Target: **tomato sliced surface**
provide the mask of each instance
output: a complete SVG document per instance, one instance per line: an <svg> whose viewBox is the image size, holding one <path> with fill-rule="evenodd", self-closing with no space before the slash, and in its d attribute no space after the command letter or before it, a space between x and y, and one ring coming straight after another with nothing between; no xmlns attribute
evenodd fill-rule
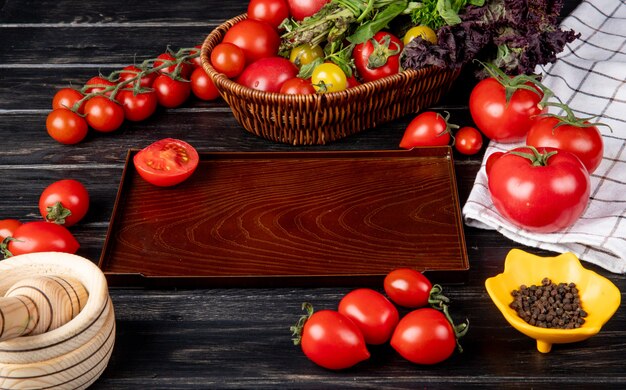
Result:
<svg viewBox="0 0 626 390"><path fill-rule="evenodd" d="M141 177L150 183L157 186L172 186L180 183L189 178L198 166L199 156L195 148L186 142L177 139L169 138L165 138L150 145L138 152L133 159L134 165Z"/></svg>

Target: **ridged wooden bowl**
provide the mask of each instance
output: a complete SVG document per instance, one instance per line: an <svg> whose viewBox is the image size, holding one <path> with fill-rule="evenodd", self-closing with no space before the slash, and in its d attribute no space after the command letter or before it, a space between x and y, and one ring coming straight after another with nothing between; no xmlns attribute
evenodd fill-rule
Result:
<svg viewBox="0 0 626 390"><path fill-rule="evenodd" d="M88 387L101 375L107 365L112 352L115 339L115 320L113 307L108 292L107 282L101 270L92 262L79 256L64 253L47 252L16 256L0 262L0 295L4 295L11 286L21 279L28 277L50 275L70 276L81 282L89 294L86 304L77 316L65 324L53 330L37 335L20 337L0 342L0 388L38 389L43 388L63 388L80 389Z"/></svg>
<svg viewBox="0 0 626 390"><path fill-rule="evenodd" d="M229 28L247 18L246 14L242 14L225 22L212 31L204 41L201 51L202 65L229 106L238 122L248 131L261 137L277 142L298 145L325 144L421 110L436 103L449 89L460 72L431 67L415 70L406 70L400 73L339 92L311 95L293 95L263 92L248 88L229 79L223 74L216 71L210 64L210 54L214 47L221 42Z"/></svg>

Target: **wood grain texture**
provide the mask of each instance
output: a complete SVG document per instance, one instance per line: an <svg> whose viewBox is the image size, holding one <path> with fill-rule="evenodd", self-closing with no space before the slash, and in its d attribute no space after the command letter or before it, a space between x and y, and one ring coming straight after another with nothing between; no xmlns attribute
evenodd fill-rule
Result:
<svg viewBox="0 0 626 390"><path fill-rule="evenodd" d="M459 321L468 316L471 328L462 343L466 351L437 366L416 366L404 361L387 346L372 350L373 359L350 370L336 373L317 367L290 343L289 327L299 318L301 302L310 301L319 309L333 309L351 288L339 286L298 288L122 289L113 289L110 293L115 310L117 336L109 364L92 388L97 389L318 388L431 389L623 388L626 381L626 312L621 307L598 335L582 343L556 346L548 356L536 352L534 342L509 326L489 299L483 285L485 279L502 271L503 259L511 248L522 247L496 232L464 227L468 256L472 265L465 283L443 285L452 300L452 316ZM104 74L121 66L158 55L168 44L175 48L200 43L213 26L245 11L246 1L188 0L173 2L90 1L64 0L0 0L0 124L0 180L4 192L0 199L0 218L40 219L36 205L41 190L53 180L68 177L82 180L92 195L92 206L84 222L71 228L81 245L78 253L95 261L101 254L128 148L139 148L163 137L177 137L189 141L201 151L395 150L411 115L322 147L292 147L276 144L249 134L239 126L223 101L207 103L191 100L179 109L161 110L146 122L125 125L112 135L90 134L83 143L67 148L46 136L43 124L56 88L81 85L101 70ZM475 81L462 75L448 95L434 108L449 111L455 124L472 125L466 99ZM459 196L462 205L470 192L482 155L468 157L454 154ZM613 281L622 291L626 291L626 277L590 267ZM565 0L566 10L571 10L579 1ZM536 254L549 253L526 248Z"/></svg>

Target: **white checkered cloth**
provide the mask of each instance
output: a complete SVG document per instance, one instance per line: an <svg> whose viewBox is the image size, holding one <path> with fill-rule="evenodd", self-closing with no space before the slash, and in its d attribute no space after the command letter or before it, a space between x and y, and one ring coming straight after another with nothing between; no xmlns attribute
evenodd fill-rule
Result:
<svg viewBox="0 0 626 390"><path fill-rule="evenodd" d="M562 28L581 32L581 37L568 45L555 63L538 69L544 74L543 82L580 117L599 116L595 121L611 125L612 131L602 125L599 129L603 135L605 149L602 163L591 176L591 191L589 203L584 213L576 223L563 231L547 234L537 234L516 227L503 218L496 210L489 195L484 165L489 155L496 151L505 151L524 144L506 144L491 142L488 147L482 165L463 211L466 225L489 229L495 229L510 239L525 245L558 252L571 251L583 260L600 266L612 272L626 273L626 44L626 0L584 0L562 23Z"/></svg>

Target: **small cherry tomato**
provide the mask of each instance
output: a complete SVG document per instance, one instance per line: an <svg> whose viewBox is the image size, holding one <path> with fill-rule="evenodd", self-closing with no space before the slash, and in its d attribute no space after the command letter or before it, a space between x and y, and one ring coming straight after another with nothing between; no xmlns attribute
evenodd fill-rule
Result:
<svg viewBox="0 0 626 390"><path fill-rule="evenodd" d="M389 299L398 305L409 308L416 308L425 306L428 304L430 293L432 289L432 283L421 273L413 269L405 268L399 268L388 273L384 280L384 289Z"/></svg>
<svg viewBox="0 0 626 390"><path fill-rule="evenodd" d="M302 317L298 324L292 329L297 336L295 340L296 344L300 344L305 355L316 364L331 370L341 370L352 366L370 357L362 333L354 322L339 312L330 310L313 311L312 307L304 305L309 314Z"/></svg>
<svg viewBox="0 0 626 390"><path fill-rule="evenodd" d="M53 223L40 221L24 223L16 229L11 239L6 246L1 249L5 257L14 256L28 253L53 251L55 252L76 253L79 247L79 244L69 230L63 226Z"/></svg>
<svg viewBox="0 0 626 390"><path fill-rule="evenodd" d="M354 64L357 72L363 81L374 81L400 72L400 56L402 52L403 45L399 38L388 32L381 31L375 34L372 39L356 45L353 50L352 55L354 59Z"/></svg>
<svg viewBox="0 0 626 390"><path fill-rule="evenodd" d="M5 219L0 221L0 242L4 240L7 237L12 237L16 229L22 225L21 221L14 219Z"/></svg>
<svg viewBox="0 0 626 390"><path fill-rule="evenodd" d="M315 89L319 93L344 91L347 87L347 77L340 67L333 63L323 63L315 67L312 74L311 81Z"/></svg>
<svg viewBox="0 0 626 390"><path fill-rule="evenodd" d="M384 296L375 290L364 288L360 288L352 291L344 296L341 300L338 307L338 312L351 319L362 332L364 339L367 344L379 345L387 342L390 338L399 320L399 314L397 308Z"/></svg>
<svg viewBox="0 0 626 390"><path fill-rule="evenodd" d="M136 122L144 120L150 117L156 110L158 103L156 94L154 91L142 92L136 94L131 90L121 90L117 95L117 101L122 105L124 112L124 117L128 120Z"/></svg>
<svg viewBox="0 0 626 390"><path fill-rule="evenodd" d="M309 44L304 44L293 48L290 53L290 61L300 68L302 65L306 65L312 62L318 58L324 58L324 53L321 47L317 45L313 47Z"/></svg>
<svg viewBox="0 0 626 390"><path fill-rule="evenodd" d="M245 66L246 62L244 51L232 43L221 43L216 45L212 51L210 56L211 64L217 71L223 73L229 78L234 78L241 74Z"/></svg>
<svg viewBox="0 0 626 390"><path fill-rule="evenodd" d="M220 96L219 91L215 86L213 82L210 77L203 68L196 68L192 73L190 80L191 85L191 89L194 95L199 99L207 101L216 99Z"/></svg>
<svg viewBox="0 0 626 390"><path fill-rule="evenodd" d="M267 57L259 60L247 66L237 80L238 83L252 89L269 92L279 92L284 82L297 76L298 70L296 66L285 58L279 57Z"/></svg>
<svg viewBox="0 0 626 390"><path fill-rule="evenodd" d="M116 83L109 80L103 77L99 76L95 76L88 80L88 82L84 85L89 88L85 89L85 94L93 93L98 92L102 92L106 89L112 87L116 85ZM110 95L110 90L105 94Z"/></svg>
<svg viewBox="0 0 626 390"><path fill-rule="evenodd" d="M276 29L277 29L284 19L289 18L289 8L285 0L250 0L247 10L247 18L266 22Z"/></svg>
<svg viewBox="0 0 626 390"><path fill-rule="evenodd" d="M330 2L330 0L287 0L289 7L290 13L295 20L300 21L307 17L311 16L318 12L326 3Z"/></svg>
<svg viewBox="0 0 626 390"><path fill-rule="evenodd" d="M473 155L477 153L481 150L483 143L482 135L478 130L472 127L462 127L457 131L454 145L457 150L461 153L465 155Z"/></svg>
<svg viewBox="0 0 626 390"><path fill-rule="evenodd" d="M296 77L288 80L283 83L279 92L286 94L315 94L316 92L313 86L310 81L300 78Z"/></svg>
<svg viewBox="0 0 626 390"><path fill-rule="evenodd" d="M412 28L408 30L403 39L404 46L406 45L416 38L419 37L433 44L437 44L438 40L437 34L430 27L423 25L412 27Z"/></svg>
<svg viewBox="0 0 626 390"><path fill-rule="evenodd" d="M133 65L128 66L124 67L119 76L119 83L135 78L141 71L141 69ZM157 72L153 72L141 77L139 82L141 87L146 88L151 88L154 81L157 76ZM126 88L131 88L135 85L136 81L125 85Z"/></svg>
<svg viewBox="0 0 626 390"><path fill-rule="evenodd" d="M62 88L54 95L52 103L52 109L54 110L60 108L72 109L75 104L84 98L84 95L79 91L75 89L71 88ZM80 115L84 113L84 101L80 106L77 111Z"/></svg>
<svg viewBox="0 0 626 390"><path fill-rule="evenodd" d="M189 54L198 54L198 56L190 59L191 64L193 69L200 67L202 67L201 56L200 58L200 53L202 46L200 43L199 45L193 46L195 47L191 50L190 50Z"/></svg>
<svg viewBox="0 0 626 390"><path fill-rule="evenodd" d="M184 141L170 138L166 138L155 142L140 151L134 156L133 161L135 168L141 177L153 185L165 187L178 184L190 177L197 167L199 162L199 156L194 147Z"/></svg>
<svg viewBox="0 0 626 390"><path fill-rule="evenodd" d="M450 132L450 126L446 118L436 112L428 111L420 114L413 119L409 124L406 129L402 139L399 145L401 148L408 149L419 146L439 146L448 145L451 139Z"/></svg>
<svg viewBox="0 0 626 390"><path fill-rule="evenodd" d="M76 113L68 109L62 108L54 109L47 117L46 122L46 128L49 135L57 141L63 144L75 144L83 140L86 136L88 132L88 128L86 120Z"/></svg>
<svg viewBox="0 0 626 390"><path fill-rule="evenodd" d="M457 338L455 330L442 312L431 308L422 308L413 311L404 316L398 324L391 339L391 345L401 356L410 361L417 364L435 364L445 360L452 355L457 345Z"/></svg>
<svg viewBox="0 0 626 390"><path fill-rule="evenodd" d="M158 75L153 84L153 87L156 93L158 103L162 106L168 108L173 108L178 107L184 103L189 97L191 93L191 87L189 82L172 79L169 75Z"/></svg>
<svg viewBox="0 0 626 390"><path fill-rule="evenodd" d="M246 63L250 64L262 58L277 56L280 43L280 38L277 31L268 23L261 21L249 19L245 19L231 27L226 33L222 42L231 43L239 47L244 51Z"/></svg>
<svg viewBox="0 0 626 390"><path fill-rule="evenodd" d="M347 88L352 88L361 85L361 84L356 78L353 74L352 76L351 76L347 78Z"/></svg>
<svg viewBox="0 0 626 390"><path fill-rule="evenodd" d="M94 96L88 100L85 106L85 110L86 120L90 127L99 132L111 132L117 130L122 124L124 120L124 111L121 105L105 96Z"/></svg>
<svg viewBox="0 0 626 390"><path fill-rule="evenodd" d="M153 68L157 68L166 64L170 63L172 64L161 69L158 71L162 74L174 75L178 67L179 71L178 75L183 79L187 79L191 73L192 69L192 65L187 62L183 62L177 63L176 58L172 54L168 53L163 53L157 56L157 60L153 64Z"/></svg>
<svg viewBox="0 0 626 390"><path fill-rule="evenodd" d="M46 221L61 224L67 227L74 225L82 219L88 211L90 200L88 192L82 183L76 180L70 179L63 179L55 182L46 187L40 196L39 203L39 212Z"/></svg>

